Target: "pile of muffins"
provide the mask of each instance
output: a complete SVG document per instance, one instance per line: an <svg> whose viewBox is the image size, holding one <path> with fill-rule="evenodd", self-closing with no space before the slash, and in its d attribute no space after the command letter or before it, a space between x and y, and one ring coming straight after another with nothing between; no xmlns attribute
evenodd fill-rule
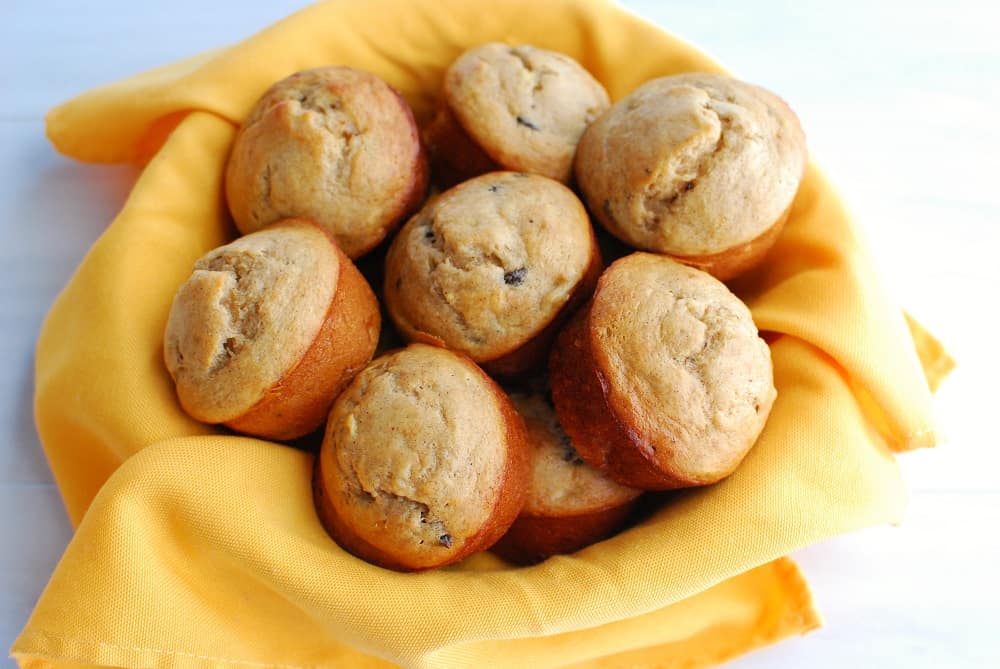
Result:
<svg viewBox="0 0 1000 669"><path fill-rule="evenodd" d="M436 114L421 132L405 99L375 75L346 67L325 67L295 73L266 90L237 133L226 171L226 199L242 237L203 256L175 296L166 327L163 356L184 410L198 420L267 439L289 441L323 430L313 482L317 513L328 533L344 549L377 565L404 571L441 567L488 548L514 563L530 564L598 542L624 527L643 492L709 485L731 474L759 437L776 397L770 355L745 305L721 282L762 263L787 216L806 167L805 141L797 119L784 102L763 89L718 74L692 73L650 80L612 106L602 84L566 55L524 45L487 44L464 53L447 69Z"/></svg>

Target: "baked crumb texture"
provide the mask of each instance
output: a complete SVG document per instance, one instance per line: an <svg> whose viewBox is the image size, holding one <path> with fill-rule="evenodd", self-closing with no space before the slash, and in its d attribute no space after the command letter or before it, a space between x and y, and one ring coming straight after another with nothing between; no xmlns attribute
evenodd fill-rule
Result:
<svg viewBox="0 0 1000 669"><path fill-rule="evenodd" d="M583 458L623 484L648 489L666 489L710 484L727 476L738 466L761 432L776 397L769 348L759 336L747 307L720 282L707 274L658 255L637 252L612 264L601 278L591 304L579 312L559 336L551 360L553 398L561 421Z"/></svg>
<svg viewBox="0 0 1000 669"><path fill-rule="evenodd" d="M314 220L330 231L349 258L355 258L374 248L424 197L428 180L428 166L411 109L399 93L372 74L346 67L326 67L301 71L273 85L258 102L238 132L226 171L226 196L238 229L245 234L287 217L301 216Z"/></svg>
<svg viewBox="0 0 1000 669"><path fill-rule="evenodd" d="M637 497L642 491L619 484L599 470L587 464L581 457L558 420L553 406L545 395L512 393L510 399L525 421L531 454L532 476L529 493L521 515L546 516L572 516L626 503Z"/></svg>
<svg viewBox="0 0 1000 669"><path fill-rule="evenodd" d="M443 193L409 220L394 240L387 257L384 295L387 308L399 330L411 341L429 337L486 365L490 371L514 373L543 361L549 344L564 316L590 295L602 264L584 206L569 189L559 183L537 175L503 172L484 175ZM537 343L529 355L518 356L519 349ZM517 363L496 369L491 363L511 361Z"/></svg>
<svg viewBox="0 0 1000 669"><path fill-rule="evenodd" d="M575 60L563 54L527 45L512 46L492 42L466 52L447 69L438 113L426 130L425 137L437 167L444 171L448 185L493 170L522 171L539 174L568 183L572 176L573 155L585 128L609 107L609 98L603 86Z"/></svg>
<svg viewBox="0 0 1000 669"><path fill-rule="evenodd" d="M559 422L548 396L543 393L511 393L511 400L525 421L531 458L531 480L525 505L513 525L492 550L506 560L520 564L536 563L553 555L571 553L608 537L620 528L628 517L642 491L621 485L583 460Z"/></svg>
<svg viewBox="0 0 1000 669"><path fill-rule="evenodd" d="M578 147L575 166L576 177L592 214L610 232L635 248L667 254L725 279L759 263L785 220L804 173L807 156L805 138L797 118L784 101L764 89L722 75L691 73L650 80L616 104L589 127Z"/></svg>
<svg viewBox="0 0 1000 669"><path fill-rule="evenodd" d="M318 507L327 529L342 547L374 563L396 569L423 569L444 565L492 545L509 527L523 504L528 478L528 456L523 422L500 389L473 362L448 350L414 343L405 349L382 356L361 372L337 400L331 412L319 460L317 478Z"/></svg>

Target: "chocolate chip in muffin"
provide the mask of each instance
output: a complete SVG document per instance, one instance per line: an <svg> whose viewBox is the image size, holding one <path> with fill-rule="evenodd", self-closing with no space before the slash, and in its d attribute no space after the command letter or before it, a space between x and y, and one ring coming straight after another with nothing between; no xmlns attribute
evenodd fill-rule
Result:
<svg viewBox="0 0 1000 669"><path fill-rule="evenodd" d="M504 283L511 286L517 286L521 285L527 272L526 268L522 267L511 271L504 274Z"/></svg>
<svg viewBox="0 0 1000 669"><path fill-rule="evenodd" d="M568 436L560 428L559 435L559 444L562 449L562 457L565 462L575 465L582 465L584 461L573 446Z"/></svg>

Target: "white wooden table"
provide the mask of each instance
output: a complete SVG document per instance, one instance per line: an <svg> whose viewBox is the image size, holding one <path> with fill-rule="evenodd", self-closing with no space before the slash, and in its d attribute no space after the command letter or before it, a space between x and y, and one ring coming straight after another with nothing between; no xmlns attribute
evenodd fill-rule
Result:
<svg viewBox="0 0 1000 669"><path fill-rule="evenodd" d="M1000 532L1000 439L996 429L1000 267L1000 49L994 3L967 1L944 3L876 3L865 0L808 3L675 0L667 3L628 1L624 5L712 53L737 74L781 93L801 115L812 148L845 194L879 260L887 282L900 302L946 342L961 364L938 395L937 407L947 442L938 449L901 457L912 496L906 522L899 528L877 528L828 541L796 555L813 586L827 625L817 632L733 662L734 667L893 668L1000 667ZM42 116L50 106L95 85L242 38L302 5L298 0L274 0L256 5L235 0L150 2L42 0L3 0L0 24L0 223L6 243L0 245L0 460L0 647L9 648L72 534L37 439L32 417L33 341L50 302L121 203L134 176L131 168L83 166L57 156L44 139Z"/></svg>

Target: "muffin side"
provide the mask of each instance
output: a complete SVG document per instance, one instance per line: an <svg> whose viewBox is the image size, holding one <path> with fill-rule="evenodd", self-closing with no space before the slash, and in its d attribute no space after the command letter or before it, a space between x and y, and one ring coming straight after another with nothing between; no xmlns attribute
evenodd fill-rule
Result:
<svg viewBox="0 0 1000 669"><path fill-rule="evenodd" d="M322 230L303 221L285 223L212 250L196 262L190 278L178 288L168 319L164 340L165 363L177 386L179 400L193 417L208 423L219 423L236 418L250 408L301 359L321 328L331 302L339 287L340 258Z"/></svg>
<svg viewBox="0 0 1000 669"><path fill-rule="evenodd" d="M715 278L661 256L638 252L614 263L600 280L593 302L561 334L552 356L553 394L560 419L584 458L624 484L653 490L709 484L729 475L752 447L765 423L776 395L769 350L758 334L748 309Z"/></svg>
<svg viewBox="0 0 1000 669"><path fill-rule="evenodd" d="M450 351L414 343L405 349L382 356L360 373L333 406L317 465L322 496L317 499L320 514L329 532L342 547L378 565L401 570L425 569L449 564L492 544L509 527L524 501L528 477L524 425L499 388L469 360Z"/></svg>
<svg viewBox="0 0 1000 669"><path fill-rule="evenodd" d="M572 442L559 423L554 408L543 394L511 393L510 399L525 421L531 460L531 482L523 509L508 531L491 550L508 561L520 564L533 564L553 555L571 553L606 538L619 529L629 515L642 491L621 485L588 464L579 456Z"/></svg>
<svg viewBox="0 0 1000 669"><path fill-rule="evenodd" d="M290 219L213 250L197 261L191 276L177 291L164 334L164 361L175 383L182 407L193 417L207 423L224 423L235 430L272 439L293 439L319 427L338 392L371 356L377 342L380 319L377 302L369 286L323 228L303 219Z"/></svg>

